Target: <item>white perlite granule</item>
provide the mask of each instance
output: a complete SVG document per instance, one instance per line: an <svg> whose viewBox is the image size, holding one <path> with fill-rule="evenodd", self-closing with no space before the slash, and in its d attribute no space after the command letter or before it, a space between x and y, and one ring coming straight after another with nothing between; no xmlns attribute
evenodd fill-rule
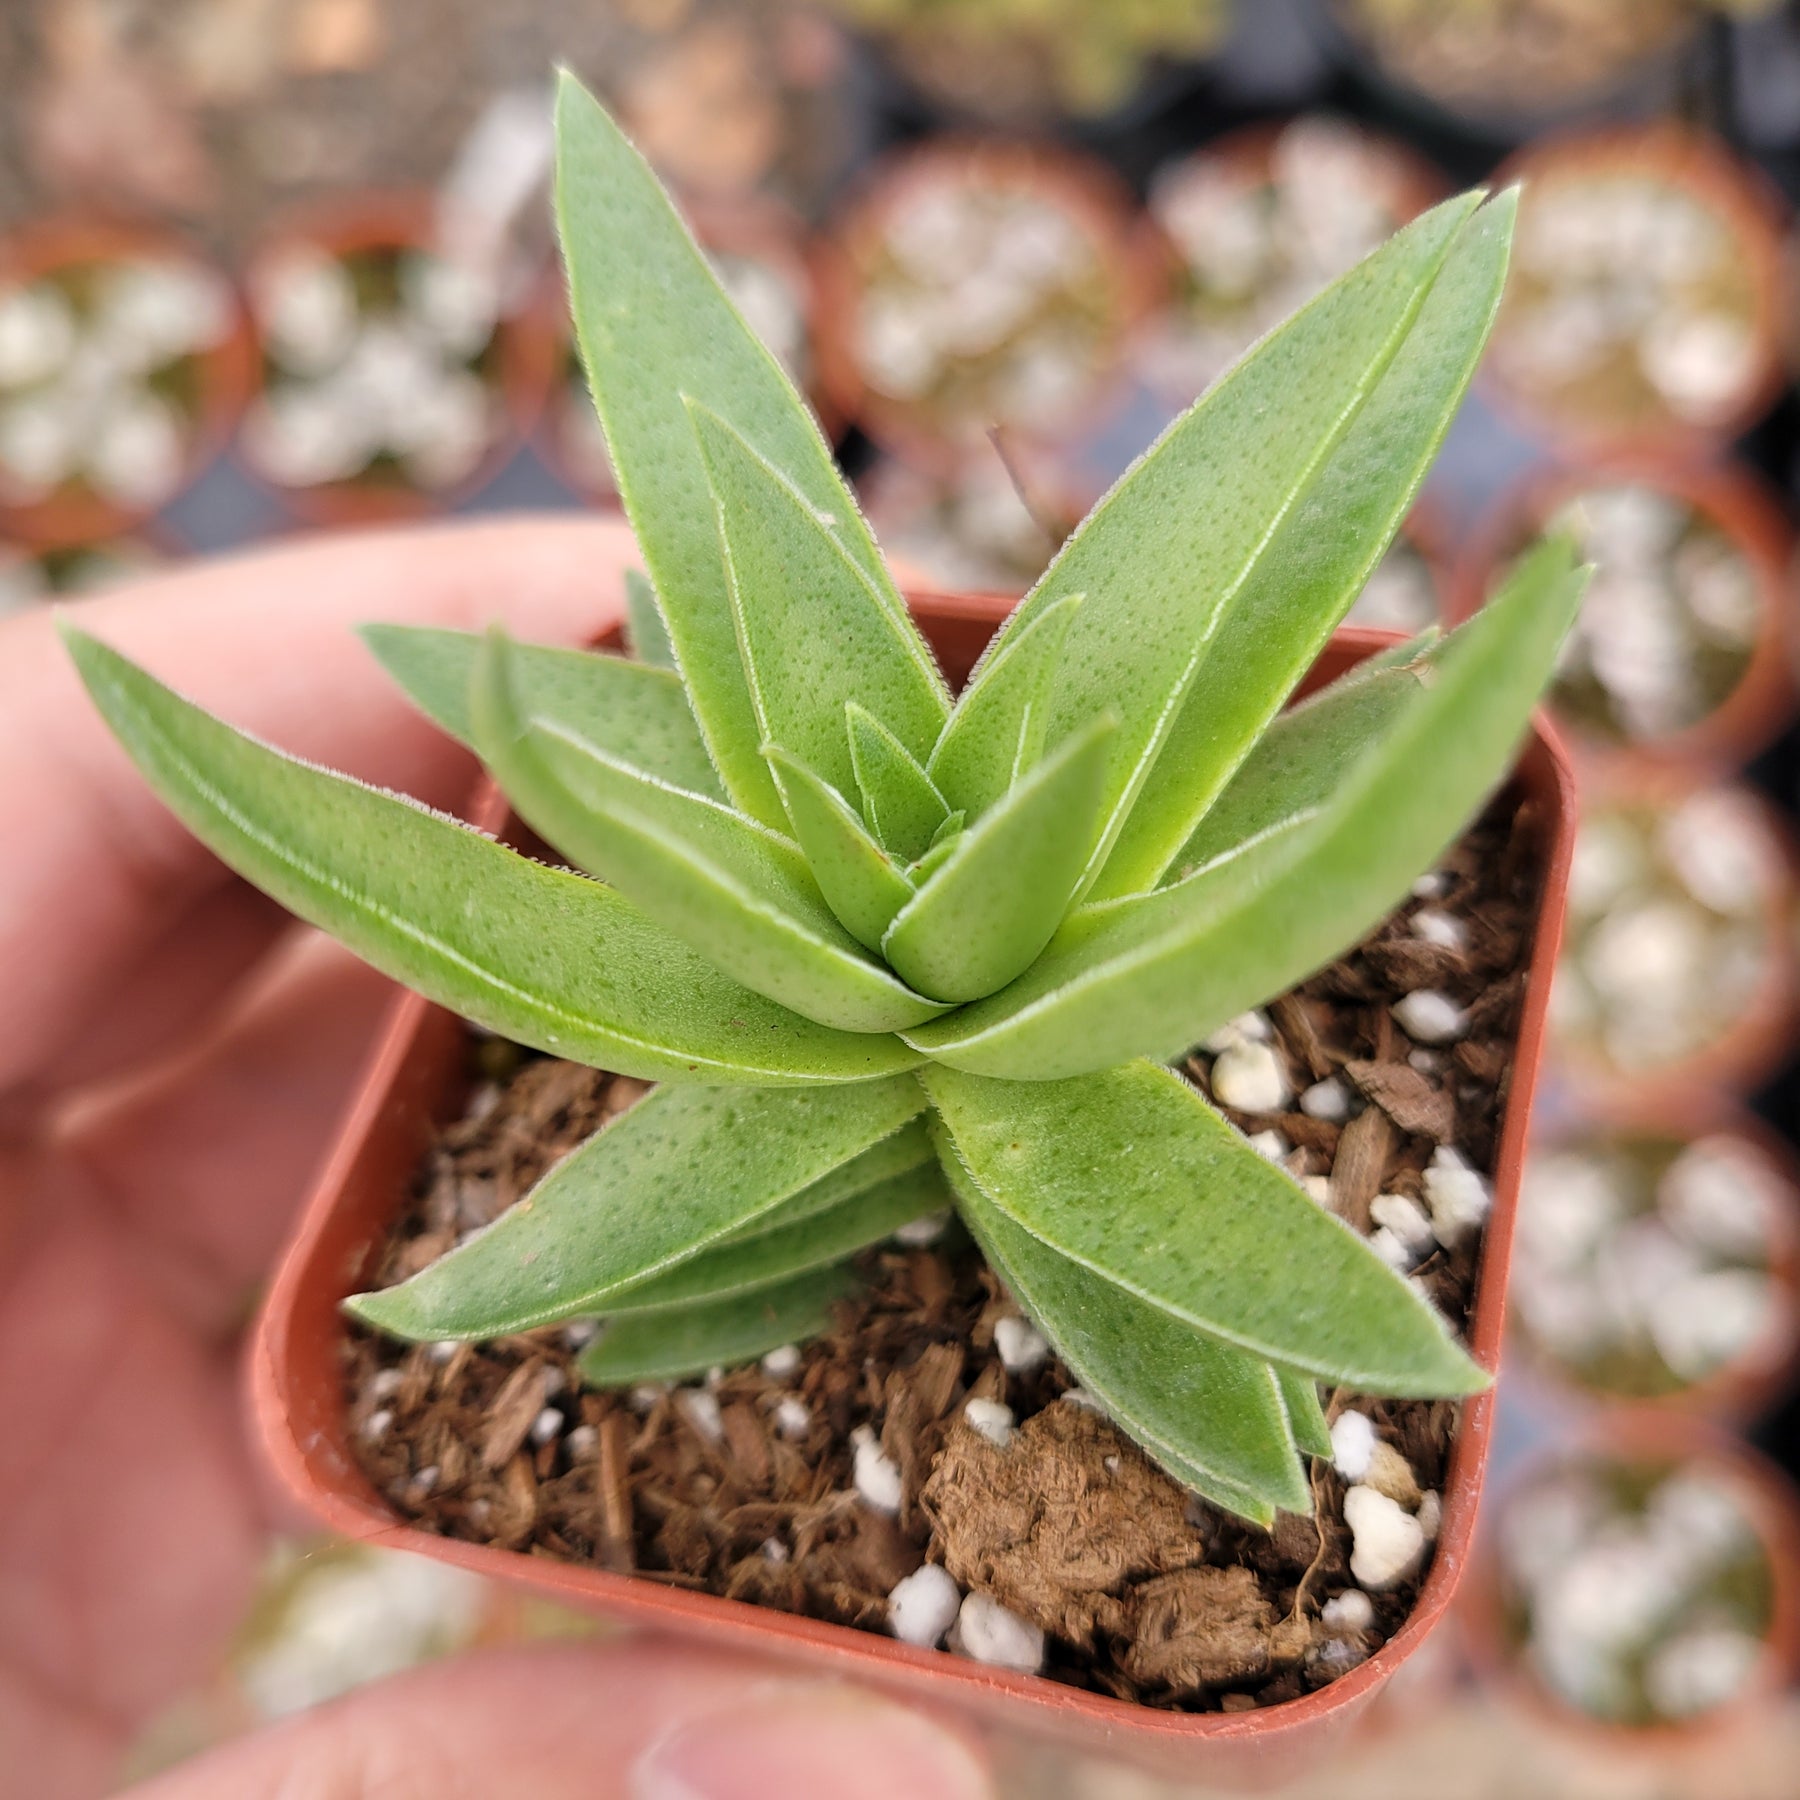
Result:
<svg viewBox="0 0 1800 1800"><path fill-rule="evenodd" d="M1373 1627L1375 1616L1374 1605L1368 1594L1358 1588L1349 1588L1329 1600L1320 1611L1320 1623L1326 1630L1335 1634L1359 1634Z"/></svg>
<svg viewBox="0 0 1800 1800"><path fill-rule="evenodd" d="M1336 1077L1327 1077L1304 1090L1298 1099L1301 1112L1320 1121L1339 1123L1349 1119L1351 1108L1351 1095L1344 1083Z"/></svg>
<svg viewBox="0 0 1800 1800"><path fill-rule="evenodd" d="M1345 1411L1330 1426L1334 1469L1347 1482L1356 1483L1368 1472L1376 1441L1374 1424L1366 1415L1353 1411Z"/></svg>
<svg viewBox="0 0 1800 1800"><path fill-rule="evenodd" d="M1220 1053L1214 1064L1211 1078L1214 1097L1222 1106L1249 1112L1273 1112L1283 1110L1292 1095L1278 1056L1269 1044L1243 1039Z"/></svg>
<svg viewBox="0 0 1800 1800"><path fill-rule="evenodd" d="M777 1404L774 1414L775 1424L782 1437L791 1441L802 1439L808 1435L812 1423L810 1411L804 1402L792 1396L785 1396Z"/></svg>
<svg viewBox="0 0 1800 1800"><path fill-rule="evenodd" d="M1004 1449L1011 1443L1015 1420L1012 1409L1003 1403L978 1396L969 1399L964 1405L964 1414L972 1428L995 1447Z"/></svg>
<svg viewBox="0 0 1800 1800"><path fill-rule="evenodd" d="M899 1512L903 1497L903 1484L900 1469L881 1449L871 1428L863 1424L852 1431L853 1463L853 1484L858 1495L873 1510L892 1517Z"/></svg>
<svg viewBox="0 0 1800 1800"><path fill-rule="evenodd" d="M888 1596L890 1633L902 1642L928 1648L937 1646L957 1620L962 1601L961 1589L941 1565L926 1563L896 1584Z"/></svg>
<svg viewBox="0 0 1800 1800"><path fill-rule="evenodd" d="M1481 1230L1492 1208L1492 1192L1485 1178L1471 1168L1455 1149L1441 1145L1435 1152L1422 1178L1435 1236L1446 1249L1454 1249Z"/></svg>
<svg viewBox="0 0 1800 1800"><path fill-rule="evenodd" d="M1412 933L1424 942L1447 949L1460 950L1465 946L1467 939L1466 929L1461 920L1451 915L1432 908L1424 908L1414 915L1410 923Z"/></svg>
<svg viewBox="0 0 1800 1800"><path fill-rule="evenodd" d="M1422 988L1404 996L1392 1009L1394 1018L1415 1042L1431 1045L1446 1044L1460 1039L1468 1030L1467 1014L1447 996L1436 990Z"/></svg>
<svg viewBox="0 0 1800 1800"><path fill-rule="evenodd" d="M1029 1374L1046 1361L1050 1352L1049 1342L1038 1329L1020 1316L1010 1315L996 1322L993 1340L1008 1373Z"/></svg>
<svg viewBox="0 0 1800 1800"><path fill-rule="evenodd" d="M1046 1641L1042 1629L1017 1616L986 1594L975 1590L963 1600L954 1628L952 1647L972 1660L1025 1673L1037 1673L1043 1665Z"/></svg>
<svg viewBox="0 0 1800 1800"><path fill-rule="evenodd" d="M705 1388L680 1388L675 1395L675 1405L697 1434L710 1443L719 1443L723 1437L722 1411L717 1396Z"/></svg>
<svg viewBox="0 0 1800 1800"><path fill-rule="evenodd" d="M1356 1484L1345 1493L1344 1516L1353 1534L1351 1573L1362 1588L1379 1592L1405 1578L1417 1565L1425 1549L1425 1535L1417 1518L1392 1499L1371 1487Z"/></svg>
<svg viewBox="0 0 1800 1800"><path fill-rule="evenodd" d="M763 1372L773 1380L786 1380L798 1371L801 1365L802 1357L800 1349L795 1344L787 1344L778 1347L765 1355L760 1362Z"/></svg>

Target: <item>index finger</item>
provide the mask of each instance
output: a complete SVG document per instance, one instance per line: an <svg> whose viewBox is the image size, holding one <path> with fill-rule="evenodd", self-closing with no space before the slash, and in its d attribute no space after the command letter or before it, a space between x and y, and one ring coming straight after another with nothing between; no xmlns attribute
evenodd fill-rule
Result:
<svg viewBox="0 0 1800 1800"><path fill-rule="evenodd" d="M465 753L413 710L355 636L354 626L372 620L470 628L500 619L522 638L553 643L588 642L617 622L623 610L623 572L636 558L629 530L617 519L554 515L370 532L310 540L178 569L70 607L78 622L211 711L291 752L446 808L465 797L475 766ZM154 797L90 704L45 612L0 624L0 844L6 845L0 895L0 1093L44 1067L151 943L227 872Z"/></svg>

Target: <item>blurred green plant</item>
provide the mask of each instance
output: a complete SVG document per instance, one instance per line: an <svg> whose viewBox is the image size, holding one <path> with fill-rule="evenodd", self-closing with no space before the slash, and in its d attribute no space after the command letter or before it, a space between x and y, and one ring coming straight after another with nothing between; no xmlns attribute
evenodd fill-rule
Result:
<svg viewBox="0 0 1800 1800"><path fill-rule="evenodd" d="M1446 639L1408 644L1282 711L1403 519L1475 367L1502 289L1515 202L1469 194L1422 217L1265 340L1170 429L1077 530L953 700L804 404L732 307L648 169L593 98L565 77L558 105L558 208L576 327L625 502L652 578L631 590L636 660L419 628L371 627L372 649L425 712L480 753L526 822L593 879L538 863L410 802L283 756L210 717L77 629L66 636L97 705L166 801L231 866L379 967L471 1020L530 1046L660 1084L487 1230L401 1285L347 1302L356 1318L408 1339L487 1338L582 1316L609 1319L582 1366L601 1385L683 1374L816 1332L857 1278L851 1258L908 1220L950 1203L1077 1377L1174 1476L1248 1519L1311 1506L1298 1452L1327 1447L1316 1378L1392 1395L1466 1395L1487 1382L1422 1297L1161 1061L1342 953L1408 892L1502 778L1572 618L1581 584L1565 544L1538 549L1484 612Z"/></svg>
<svg viewBox="0 0 1800 1800"><path fill-rule="evenodd" d="M1230 26L1233 0L1120 0L1098 7L1081 0L827 0L834 10L895 48L908 71L960 102L1015 111L1042 91L1062 107L1081 116L1105 113L1127 101L1153 58L1198 59L1213 51Z"/></svg>

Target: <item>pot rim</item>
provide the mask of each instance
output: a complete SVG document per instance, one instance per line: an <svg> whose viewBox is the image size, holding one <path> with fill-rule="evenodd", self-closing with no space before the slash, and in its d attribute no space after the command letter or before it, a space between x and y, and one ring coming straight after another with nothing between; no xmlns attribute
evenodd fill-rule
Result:
<svg viewBox="0 0 1800 1800"><path fill-rule="evenodd" d="M1201 1745L1259 1745L1328 1723L1346 1726L1443 1616L1468 1564L1494 1413L1494 1386L1464 1404L1446 1477L1444 1519L1429 1573L1406 1623L1368 1660L1322 1690L1254 1712L1193 1714L1165 1711L900 1642L892 1637L671 1587L590 1564L562 1563L430 1534L398 1520L341 1445L347 1417L340 1386L302 1422L291 1403L307 1391L296 1372L296 1347L308 1331L303 1289L324 1277L340 1296L353 1290L366 1249L335 1229L340 1197L367 1139L407 1102L396 1098L424 1034L462 1031L460 1020L403 990L387 1020L354 1101L274 1278L257 1322L248 1371L256 1439L285 1489L331 1529L357 1539L416 1551L648 1624L705 1626L745 1648L810 1653L842 1673L964 1704L1009 1701L1041 1731L1134 1738L1139 1748L1174 1750ZM1485 1369L1498 1374L1507 1270L1533 1089L1542 1058L1550 980L1559 943L1574 833L1574 778L1554 726L1538 714L1514 771L1530 803L1545 806L1543 875L1505 1117L1496 1157L1495 1192L1468 1334L1471 1353ZM971 640L997 626L1014 602L998 595L912 593L907 597L922 625ZM1402 633L1342 626L1321 660L1346 666L1403 639ZM478 827L496 829L508 815L503 795L486 783L471 817Z"/></svg>

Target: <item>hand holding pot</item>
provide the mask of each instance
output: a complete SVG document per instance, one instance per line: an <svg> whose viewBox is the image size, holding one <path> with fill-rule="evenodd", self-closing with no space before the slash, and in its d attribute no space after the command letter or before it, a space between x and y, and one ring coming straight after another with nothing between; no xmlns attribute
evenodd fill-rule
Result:
<svg viewBox="0 0 1800 1800"><path fill-rule="evenodd" d="M45 612L0 626L0 1209L0 1671L0 1729L12 1791L58 1800L107 1792L139 1727L217 1661L250 1598L266 1529L233 1395L235 1337L352 1080L390 988L227 873L152 799L83 697ZM223 1749L142 1789L165 1800L362 1791L399 1782L407 1791L622 1797L983 1795L987 1782L966 1747L915 1715L840 1689L784 1683L753 1667L652 1646L607 1644L503 1651L427 1668ZM582 643L616 622L632 545L622 523L541 520L359 535L178 571L75 608L92 628L204 703L224 702L257 732L374 781L453 808L468 790L473 763L402 702L350 630L366 618L467 627L497 616L528 640Z"/></svg>

